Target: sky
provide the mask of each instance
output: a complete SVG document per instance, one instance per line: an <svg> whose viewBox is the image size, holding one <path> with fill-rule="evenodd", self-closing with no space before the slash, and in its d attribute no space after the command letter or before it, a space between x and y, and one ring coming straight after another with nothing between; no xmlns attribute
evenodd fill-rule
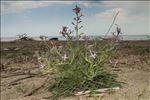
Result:
<svg viewBox="0 0 150 100"><path fill-rule="evenodd" d="M82 9L81 12L82 12L84 16L82 21L83 29L79 31L82 32L86 35L105 35L109 27L112 22L114 17L119 10L119 14L116 19L115 24L118 24L120 28L121 27L123 35L150 35L150 2L148 1L77 1L47 1L41 0L37 1L33 0L35 1L1 1L1 37L14 37L20 34L26 33L30 36L38 36L42 35L51 36L61 36L60 32L62 28L62 26L67 26L71 29L73 29L72 22L75 15L72 10L75 6L76 5L77 5ZM108 35L112 33L111 32L115 31L115 27L114 25L108 34Z"/></svg>

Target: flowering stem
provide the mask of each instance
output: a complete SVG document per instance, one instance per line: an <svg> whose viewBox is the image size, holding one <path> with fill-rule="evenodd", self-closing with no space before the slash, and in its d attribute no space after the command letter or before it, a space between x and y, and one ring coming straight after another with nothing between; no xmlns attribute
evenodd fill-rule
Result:
<svg viewBox="0 0 150 100"><path fill-rule="evenodd" d="M77 41L79 40L78 28L79 18L78 13L76 14L77 16L76 25L76 29Z"/></svg>

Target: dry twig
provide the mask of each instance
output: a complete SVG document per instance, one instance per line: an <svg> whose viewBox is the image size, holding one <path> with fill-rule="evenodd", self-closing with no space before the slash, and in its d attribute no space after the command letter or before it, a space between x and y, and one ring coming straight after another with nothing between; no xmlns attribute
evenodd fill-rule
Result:
<svg viewBox="0 0 150 100"><path fill-rule="evenodd" d="M30 78L34 77L36 75L30 75L28 76L14 80L10 82L11 83L7 85L10 86L18 82L19 81Z"/></svg>
<svg viewBox="0 0 150 100"><path fill-rule="evenodd" d="M111 29L119 13L119 11L118 11L115 16L108 30L105 35L105 38Z"/></svg>

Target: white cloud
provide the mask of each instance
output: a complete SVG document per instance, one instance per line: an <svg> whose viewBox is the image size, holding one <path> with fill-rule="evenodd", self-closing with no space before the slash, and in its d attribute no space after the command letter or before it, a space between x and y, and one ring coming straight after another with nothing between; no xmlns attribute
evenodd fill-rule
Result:
<svg viewBox="0 0 150 100"><path fill-rule="evenodd" d="M101 1L81 1L77 3L81 5L83 5L81 6L87 7L100 6L104 6L103 2Z"/></svg>
<svg viewBox="0 0 150 100"><path fill-rule="evenodd" d="M93 7L95 6L109 9L120 8L124 9L125 10L130 14L136 14L134 15L139 14L144 14L150 12L149 5L150 7L150 1L82 1L80 2L79 3L79 4L85 7Z"/></svg>
<svg viewBox="0 0 150 100"><path fill-rule="evenodd" d="M37 8L42 7L44 7L55 4L62 4L69 5L73 3L70 1L2 1L1 8L1 13L4 14L18 12L23 11L27 9Z"/></svg>
<svg viewBox="0 0 150 100"><path fill-rule="evenodd" d="M84 6L87 7L97 6L106 8L106 10L102 11L99 12L86 20L89 23L85 25L87 26L90 33L94 32L100 34L105 34L108 29L108 28L112 22L113 18L118 10L120 11L120 12L115 22L116 23L120 25L123 31L124 35L137 34L150 34L149 28L150 28L149 22L150 18L150 8L149 10L150 2L148 1L98 1L100 2L95 3L97 2L90 3L92 2L86 2ZM111 31L114 31L114 27L115 28L114 26Z"/></svg>
<svg viewBox="0 0 150 100"><path fill-rule="evenodd" d="M150 20L150 11L149 6L150 8L150 2L148 1L79 1L75 1L80 5L85 7L89 7L92 9L93 6L101 7L102 9L103 7L107 10L99 10L101 11L92 16L86 16L84 20L84 32L88 34L92 34L92 32L94 32L98 34L105 34L108 29L108 28L112 22L113 18L118 10L120 11L120 12L115 23L119 24L122 28L123 31L125 35L128 34L146 34L150 33L150 31L147 29L150 29L150 24L149 26ZM34 1L3 1L2 4L1 9L3 14L10 13L19 12L28 9L36 8L49 6L55 4L61 4L70 5L74 3L76 3L72 1L38 1L40 2ZM110 31L114 31L114 26L113 29Z"/></svg>
<svg viewBox="0 0 150 100"><path fill-rule="evenodd" d="M128 11L129 14L139 14L137 15L142 14L144 14L149 12L149 8L148 7L150 6L150 2L148 1L113 1L109 2L103 1L104 6L110 8L122 8Z"/></svg>
<svg viewBox="0 0 150 100"><path fill-rule="evenodd" d="M106 10L103 12L97 13L96 16L101 18L105 18L103 19L107 18L111 18L112 17L119 11L119 16L123 17L124 16L126 15L126 11L124 9L120 8L113 8L115 9L110 9Z"/></svg>

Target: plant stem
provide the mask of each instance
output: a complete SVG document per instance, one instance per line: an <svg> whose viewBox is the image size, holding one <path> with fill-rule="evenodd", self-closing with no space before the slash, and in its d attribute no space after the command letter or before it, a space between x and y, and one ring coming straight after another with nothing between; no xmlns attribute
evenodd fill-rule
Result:
<svg viewBox="0 0 150 100"><path fill-rule="evenodd" d="M79 21L78 13L76 14L77 16L76 25L76 29L77 41L79 40L78 27L78 22L79 24L78 20Z"/></svg>

